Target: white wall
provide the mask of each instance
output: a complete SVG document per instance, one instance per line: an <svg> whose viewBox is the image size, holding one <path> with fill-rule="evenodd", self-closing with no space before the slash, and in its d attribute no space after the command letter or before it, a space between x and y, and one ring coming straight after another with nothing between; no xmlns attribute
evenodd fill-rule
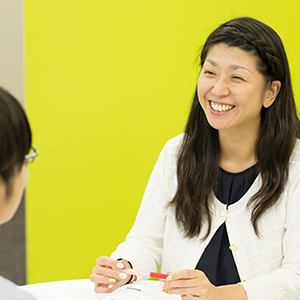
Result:
<svg viewBox="0 0 300 300"><path fill-rule="evenodd" d="M23 0L0 0L0 85L9 91L20 101L24 104L24 32L23 19L24 21L23 12Z"/></svg>
<svg viewBox="0 0 300 300"><path fill-rule="evenodd" d="M0 0L0 85L12 93L20 102L24 104L24 49L23 0ZM10 222L0 226L0 274L21 285L26 283L25 231L24 218L24 203L22 203L15 216Z"/></svg>

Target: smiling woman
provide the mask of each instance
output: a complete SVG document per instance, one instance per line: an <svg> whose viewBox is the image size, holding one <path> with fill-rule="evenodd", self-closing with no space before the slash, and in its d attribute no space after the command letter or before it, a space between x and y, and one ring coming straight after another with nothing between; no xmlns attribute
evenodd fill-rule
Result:
<svg viewBox="0 0 300 300"><path fill-rule="evenodd" d="M274 30L260 21L250 18L237 18L222 24L207 38L201 53L201 68L197 88L185 132L169 141L162 151L151 176L135 223L125 240L110 257L99 257L91 275L96 292L109 292L138 278L124 278L124 274L117 270L117 259L121 259L128 268L155 271L160 268L163 273L171 272L164 283L164 288L168 293L181 295L182 299L238 300L275 300L298 299L300 294L300 144L300 123L296 112L287 58L280 38Z"/></svg>
<svg viewBox="0 0 300 300"><path fill-rule="evenodd" d="M215 45L209 50L198 80L198 97L202 108L210 125L219 131L219 139L223 141L228 141L234 136L238 137L243 136L243 145L242 149L237 149L240 156L245 148L245 144L246 140L250 145L255 145L261 126L261 113L262 107L267 108L271 106L275 100L280 90L281 83L278 79L271 82L267 82L267 78L260 72L258 66L262 64L261 60L258 56L236 47L230 47L223 43ZM252 165L255 160L255 156L254 147L248 149L249 154L247 163L245 155L243 165L237 162L237 167L226 168L226 161L221 161L220 166L225 168L229 171L241 171ZM227 158L221 156L222 160Z"/></svg>

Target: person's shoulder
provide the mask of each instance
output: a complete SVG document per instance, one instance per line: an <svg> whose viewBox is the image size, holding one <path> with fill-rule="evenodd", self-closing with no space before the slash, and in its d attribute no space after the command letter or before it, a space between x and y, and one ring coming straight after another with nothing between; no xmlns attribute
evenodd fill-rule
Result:
<svg viewBox="0 0 300 300"><path fill-rule="evenodd" d="M289 170L289 177L291 180L294 179L298 178L298 177L300 173L300 139L297 138L295 143L293 151L290 159Z"/></svg>
<svg viewBox="0 0 300 300"><path fill-rule="evenodd" d="M160 162L164 161L168 166L176 166L177 156L181 147L182 142L184 137L184 134L182 133L168 140L165 144L160 153L158 162L159 161Z"/></svg>
<svg viewBox="0 0 300 300"><path fill-rule="evenodd" d="M34 296L31 295L25 291L23 291L20 289L18 289L16 284L9 280L1 276L0 277L0 299L3 300L15 299L16 300L35 300Z"/></svg>
<svg viewBox="0 0 300 300"><path fill-rule="evenodd" d="M299 164L300 166L300 139L297 138L295 143L293 151L290 162L292 163Z"/></svg>
<svg viewBox="0 0 300 300"><path fill-rule="evenodd" d="M171 150L177 151L180 147L182 143L184 137L184 133L182 133L174 137L167 141L167 143L166 143L164 148L173 149Z"/></svg>

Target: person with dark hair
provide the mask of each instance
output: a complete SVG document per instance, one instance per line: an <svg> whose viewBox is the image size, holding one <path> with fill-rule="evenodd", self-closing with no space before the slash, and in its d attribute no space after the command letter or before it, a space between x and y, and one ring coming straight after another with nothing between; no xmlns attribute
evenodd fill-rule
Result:
<svg viewBox="0 0 300 300"><path fill-rule="evenodd" d="M126 278L122 272L115 269L119 258L126 267L150 271L161 269L162 273L171 272L164 283L164 290L172 294L179 294L184 299L200 298L213 300L226 299L273 300L300 299L300 125L294 100L288 62L282 41L276 32L267 25L253 18L244 17L231 20L221 25L210 34L202 49L200 57L201 70L185 133L168 141L161 153L149 180L135 223L125 240L110 257L100 256L90 278L95 284L95 292L111 292L122 285L134 281L136 277Z"/></svg>
<svg viewBox="0 0 300 300"><path fill-rule="evenodd" d="M28 168L27 164L33 161L37 155L36 151L32 146L31 130L25 113L22 107L16 99L8 92L0 87L0 176L0 225L9 221L14 215L20 204L28 178ZM17 288L15 284L4 277L0 276L0 300L6 300L15 299L34 300L35 298L28 293Z"/></svg>

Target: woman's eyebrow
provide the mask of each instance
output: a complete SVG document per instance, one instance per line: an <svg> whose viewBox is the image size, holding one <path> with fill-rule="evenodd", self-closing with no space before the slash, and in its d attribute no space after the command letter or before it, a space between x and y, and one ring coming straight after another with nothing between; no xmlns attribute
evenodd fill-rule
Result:
<svg viewBox="0 0 300 300"><path fill-rule="evenodd" d="M234 69L232 70L243 69L251 73L252 73L249 69L243 66L239 65L234 65L230 66L230 68Z"/></svg>
<svg viewBox="0 0 300 300"><path fill-rule="evenodd" d="M216 66L217 66L217 63L214 61L210 59L205 60L211 64L211 65Z"/></svg>
<svg viewBox="0 0 300 300"><path fill-rule="evenodd" d="M249 69L241 65L231 65L230 68L234 70L241 69L243 69L251 73L252 73ZM213 60L209 59L205 60L213 66L218 66L217 62L216 62Z"/></svg>

